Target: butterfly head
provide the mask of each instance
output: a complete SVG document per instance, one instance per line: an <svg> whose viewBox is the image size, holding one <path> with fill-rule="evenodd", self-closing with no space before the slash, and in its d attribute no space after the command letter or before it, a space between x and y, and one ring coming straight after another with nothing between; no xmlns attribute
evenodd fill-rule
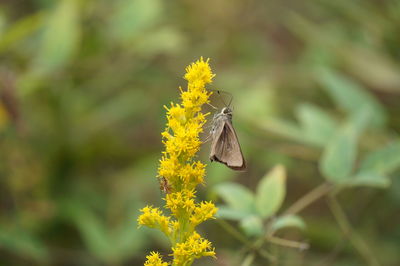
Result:
<svg viewBox="0 0 400 266"><path fill-rule="evenodd" d="M221 112L221 114L226 115L232 117L232 113L233 113L231 108L229 107L224 107Z"/></svg>

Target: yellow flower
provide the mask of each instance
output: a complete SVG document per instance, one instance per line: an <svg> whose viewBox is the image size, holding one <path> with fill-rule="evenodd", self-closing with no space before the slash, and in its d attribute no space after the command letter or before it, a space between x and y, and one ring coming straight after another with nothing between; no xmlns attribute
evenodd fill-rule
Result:
<svg viewBox="0 0 400 266"><path fill-rule="evenodd" d="M209 202L201 202L194 210L194 212L192 216L190 218L191 224L195 226L209 219L214 218L213 216L215 215L218 209L217 209L213 203Z"/></svg>
<svg viewBox="0 0 400 266"><path fill-rule="evenodd" d="M191 64L191 65L186 68L186 72L187 72L184 77L189 83L189 85L191 85L197 87L202 87L206 84L212 82L212 78L216 75L212 74L211 69L208 63L209 59L208 58L205 62L202 57L196 62Z"/></svg>
<svg viewBox="0 0 400 266"><path fill-rule="evenodd" d="M161 211L157 208L146 206L146 207L140 210L143 214L139 216L138 221L139 226L141 225L145 225L151 228L157 228L161 230L163 232L169 237L170 233L169 223L170 219L170 217L164 216Z"/></svg>
<svg viewBox="0 0 400 266"><path fill-rule="evenodd" d="M184 189L182 190L177 192L171 193L166 195L166 207L171 210L175 217L185 216L185 217L191 214L195 208L195 204L194 199L195 199L194 190L190 190Z"/></svg>
<svg viewBox="0 0 400 266"><path fill-rule="evenodd" d="M157 252L151 252L150 255L146 256L146 260L147 259L144 265L147 266L168 266L168 264L167 262L163 262L161 258L159 253Z"/></svg>
<svg viewBox="0 0 400 266"><path fill-rule="evenodd" d="M215 252L211 245L211 242L201 237L197 232L193 232L193 233L185 242L176 244L173 248L172 247L174 260L173 261L173 265L183 265L185 262L189 264L195 259L205 256L215 257Z"/></svg>
<svg viewBox="0 0 400 266"><path fill-rule="evenodd" d="M186 188L191 189L195 188L198 184L202 184L204 182L205 170L205 165L200 162L195 162L191 164L186 164L185 166L181 168L179 172L179 176L180 180L184 183Z"/></svg>

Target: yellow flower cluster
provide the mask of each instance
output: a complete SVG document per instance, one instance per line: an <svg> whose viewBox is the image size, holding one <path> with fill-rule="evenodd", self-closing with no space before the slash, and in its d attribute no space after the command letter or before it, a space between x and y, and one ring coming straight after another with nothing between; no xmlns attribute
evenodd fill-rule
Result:
<svg viewBox="0 0 400 266"><path fill-rule="evenodd" d="M196 206L194 210L192 215L190 217L190 221L192 225L196 226L201 223L209 219L214 218L213 216L215 215L217 210L212 202L202 202Z"/></svg>
<svg viewBox="0 0 400 266"><path fill-rule="evenodd" d="M146 206L146 207L140 210L143 214L138 218L138 221L139 225L145 225L151 228L156 228L160 230L165 234L168 236L170 235L171 231L169 227L170 219L171 218L163 215L162 216L162 212L157 208L154 208L150 206Z"/></svg>
<svg viewBox="0 0 400 266"><path fill-rule="evenodd" d="M151 252L150 255L146 256L147 261L146 261L144 265L147 266L168 266L168 263L162 261L162 260L159 253L157 252Z"/></svg>
<svg viewBox="0 0 400 266"><path fill-rule="evenodd" d="M173 265L190 265L195 259L200 258L204 256L210 256L215 257L215 253L211 246L211 242L207 240L202 238L197 232L193 232L191 236L186 241L182 243L178 243L175 247L172 248L173 252L174 259L173 261Z"/></svg>
<svg viewBox="0 0 400 266"><path fill-rule="evenodd" d="M172 193L166 195L166 207L173 213L175 217L186 216L191 213L192 213L195 208L194 195L194 190L190 190L184 189L183 190Z"/></svg>
<svg viewBox="0 0 400 266"><path fill-rule="evenodd" d="M202 105L208 103L211 93L206 90L205 86L212 81L213 76L208 61L201 59L186 68L186 73L184 77L188 82L187 90L180 89L182 103L178 104L171 103L170 107L165 107L167 111L167 127L162 134L165 150L162 154L158 171L159 178L163 180L163 186L167 188L166 203L165 207L171 212L171 217L164 216L158 208L146 207L141 210L142 214L138 219L138 224L161 230L170 239L173 253L172 265L191 265L195 259L205 256L216 256L209 240L204 239L195 231L195 227L206 220L213 218L217 210L212 202L204 202L196 203L195 187L204 182L205 170L205 164L193 159L199 150L201 143L199 135L206 120L206 115L201 112ZM164 265L156 252L150 254L145 265ZM158 264L151 262L155 260Z"/></svg>

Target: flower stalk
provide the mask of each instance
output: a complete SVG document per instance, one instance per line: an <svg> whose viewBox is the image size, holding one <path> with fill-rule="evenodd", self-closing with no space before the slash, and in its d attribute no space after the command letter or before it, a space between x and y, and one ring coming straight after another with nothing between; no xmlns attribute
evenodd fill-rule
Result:
<svg viewBox="0 0 400 266"><path fill-rule="evenodd" d="M201 58L187 67L184 78L189 82L186 90L180 89L181 104L171 103L170 107L164 106L167 111L167 125L165 130L162 134L162 141L165 147L161 157L158 172L158 177L162 182L163 191L166 192L165 207L171 215L166 215L158 208L147 206L141 210L142 214L138 218L139 226L143 225L158 229L166 235L170 241L173 259L170 263L164 262L159 253L151 252L144 265L163 265L184 266L191 265L194 260L206 256L215 257L215 252L210 241L202 237L196 231L196 227L203 222L214 217L217 209L212 202L205 201L201 202L196 201L196 186L204 183L205 171L205 164L194 159L200 148L201 142L199 135L203 130L207 114L203 114L201 110L203 105L209 103L209 98L212 93L206 90L206 85L212 82L213 74L208 62Z"/></svg>

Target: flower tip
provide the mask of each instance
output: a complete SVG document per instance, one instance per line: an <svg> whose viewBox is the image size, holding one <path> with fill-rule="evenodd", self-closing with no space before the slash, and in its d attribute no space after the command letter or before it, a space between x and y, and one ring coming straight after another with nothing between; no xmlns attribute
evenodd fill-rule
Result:
<svg viewBox="0 0 400 266"><path fill-rule="evenodd" d="M149 254L151 255L146 256L146 260L147 259L144 265L147 266L166 266L169 264L167 263L162 261L162 257L161 256L158 252L153 252L153 251Z"/></svg>

